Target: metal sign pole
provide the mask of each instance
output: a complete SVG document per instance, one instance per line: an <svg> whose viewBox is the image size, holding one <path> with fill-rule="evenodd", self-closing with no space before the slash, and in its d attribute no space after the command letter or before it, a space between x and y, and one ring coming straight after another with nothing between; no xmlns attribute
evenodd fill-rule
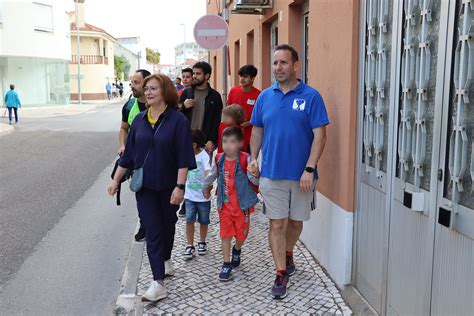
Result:
<svg viewBox="0 0 474 316"><path fill-rule="evenodd" d="M224 45L222 49L222 95L223 103L226 104L227 100L227 75L228 69L227 70L228 59L227 61L228 55L228 45ZM227 23L228 21L228 10L226 4L227 0L222 0L222 17Z"/></svg>
<svg viewBox="0 0 474 316"><path fill-rule="evenodd" d="M80 106L82 103L81 82L80 63L81 65L80 52L80 33L78 5L78 0L76 0L75 3L75 20L77 36L77 69L78 75L77 73L78 89L78 102Z"/></svg>

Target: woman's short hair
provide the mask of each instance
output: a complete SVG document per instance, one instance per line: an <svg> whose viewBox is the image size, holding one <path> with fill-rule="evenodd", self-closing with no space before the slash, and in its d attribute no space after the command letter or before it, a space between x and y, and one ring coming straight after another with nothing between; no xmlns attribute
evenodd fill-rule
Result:
<svg viewBox="0 0 474 316"><path fill-rule="evenodd" d="M237 104L231 104L233 105L226 106L223 110L223 115L226 115L230 117L234 120L237 125L240 125L244 123L245 119L245 113L241 105Z"/></svg>
<svg viewBox="0 0 474 316"><path fill-rule="evenodd" d="M150 80L155 79L160 83L161 87L162 98L169 107L178 108L178 94L174 84L168 76L161 74L153 74L146 77L143 82L143 89Z"/></svg>

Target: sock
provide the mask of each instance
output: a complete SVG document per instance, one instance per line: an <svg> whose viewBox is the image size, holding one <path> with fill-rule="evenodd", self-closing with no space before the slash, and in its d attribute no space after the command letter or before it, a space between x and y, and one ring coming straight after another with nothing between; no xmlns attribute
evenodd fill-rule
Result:
<svg viewBox="0 0 474 316"><path fill-rule="evenodd" d="M240 254L241 253L241 249L237 250L237 249L234 244L233 249L233 250L237 251L236 252Z"/></svg>
<svg viewBox="0 0 474 316"><path fill-rule="evenodd" d="M224 265L231 265L231 262L225 262L224 260Z"/></svg>
<svg viewBox="0 0 474 316"><path fill-rule="evenodd" d="M276 271L278 272L276 273L281 273L283 275L287 274L286 273L286 269L281 269Z"/></svg>
<svg viewBox="0 0 474 316"><path fill-rule="evenodd" d="M293 251L286 251L286 256L288 257L293 256Z"/></svg>

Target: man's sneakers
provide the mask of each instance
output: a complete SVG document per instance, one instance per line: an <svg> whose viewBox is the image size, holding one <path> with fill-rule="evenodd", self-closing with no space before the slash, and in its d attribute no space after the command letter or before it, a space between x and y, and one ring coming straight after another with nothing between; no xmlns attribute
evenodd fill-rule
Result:
<svg viewBox="0 0 474 316"><path fill-rule="evenodd" d="M296 272L296 266L295 268L293 253L287 251L286 254L286 270L288 275L291 276L295 274Z"/></svg>
<svg viewBox="0 0 474 316"><path fill-rule="evenodd" d="M225 282L230 280L232 276L232 263L228 262L230 263L224 263L219 274L219 280Z"/></svg>
<svg viewBox="0 0 474 316"><path fill-rule="evenodd" d="M187 260L191 260L194 256L195 251L195 247L190 245L188 245L183 253L183 257Z"/></svg>
<svg viewBox="0 0 474 316"><path fill-rule="evenodd" d="M275 278L274 284L271 290L271 294L273 298L279 300L284 299L287 295L287 288L289 284L289 277L288 273L285 272L287 271L279 271L281 270L277 271L276 280Z"/></svg>
<svg viewBox="0 0 474 316"><path fill-rule="evenodd" d="M206 254L207 252L207 246L206 242L199 242L198 245L198 255L202 256Z"/></svg>
<svg viewBox="0 0 474 316"><path fill-rule="evenodd" d="M165 268L165 276L174 276L175 274L174 266L173 265L171 259L168 260L164 262Z"/></svg>
<svg viewBox="0 0 474 316"><path fill-rule="evenodd" d="M231 263L233 268L236 268L240 266L241 260L241 250L237 250L234 245L233 249L232 247Z"/></svg>
<svg viewBox="0 0 474 316"><path fill-rule="evenodd" d="M152 281L150 286L149 288L142 297L142 301L152 301L152 302L160 300L166 298L168 294L166 288L161 284L157 281Z"/></svg>
<svg viewBox="0 0 474 316"><path fill-rule="evenodd" d="M138 231L135 235L135 239L137 242L142 241L146 238L145 237L146 231L144 227L140 226L139 230Z"/></svg>

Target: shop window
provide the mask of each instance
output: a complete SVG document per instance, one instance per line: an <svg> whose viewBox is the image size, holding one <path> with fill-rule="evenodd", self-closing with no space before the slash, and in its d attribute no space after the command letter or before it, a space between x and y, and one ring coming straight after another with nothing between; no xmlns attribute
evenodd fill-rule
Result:
<svg viewBox="0 0 474 316"><path fill-rule="evenodd" d="M54 31L53 14L53 9L51 5L39 3L34 2L34 16L33 14L34 29L35 31L46 32L52 33Z"/></svg>

